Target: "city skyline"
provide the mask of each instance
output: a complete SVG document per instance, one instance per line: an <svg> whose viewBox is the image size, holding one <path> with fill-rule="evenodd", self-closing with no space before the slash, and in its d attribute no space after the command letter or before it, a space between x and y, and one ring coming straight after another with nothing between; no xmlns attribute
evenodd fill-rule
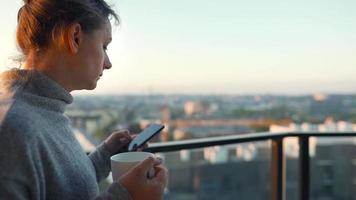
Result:
<svg viewBox="0 0 356 200"><path fill-rule="evenodd" d="M108 53L113 63L113 68L105 72L95 91L77 92L73 94L149 94L153 93L164 94L189 93L206 94L280 94L291 95L321 93L356 93L356 80L354 76L356 72L356 25L353 21L356 17L356 2L348 0L336 1L310 1L287 2L276 0L269 2L260 2L256 0L245 2L228 0L221 2L197 0L193 1L154 0L150 1L124 0L119 2L111 0L119 12L121 24L113 30L113 42L109 47ZM4 27L1 33L0 71L17 65L8 58L17 55L14 39L17 11L22 4L22 0L7 2L0 2L2 8L0 14Z"/></svg>

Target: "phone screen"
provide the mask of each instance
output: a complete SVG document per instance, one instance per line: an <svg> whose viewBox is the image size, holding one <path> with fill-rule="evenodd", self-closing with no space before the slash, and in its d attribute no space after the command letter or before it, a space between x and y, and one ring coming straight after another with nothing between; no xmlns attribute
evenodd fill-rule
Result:
<svg viewBox="0 0 356 200"><path fill-rule="evenodd" d="M152 124L147 128L145 129L134 138L130 143L128 149L129 151L133 151L142 146L154 136L160 132L164 127L164 125L158 124Z"/></svg>

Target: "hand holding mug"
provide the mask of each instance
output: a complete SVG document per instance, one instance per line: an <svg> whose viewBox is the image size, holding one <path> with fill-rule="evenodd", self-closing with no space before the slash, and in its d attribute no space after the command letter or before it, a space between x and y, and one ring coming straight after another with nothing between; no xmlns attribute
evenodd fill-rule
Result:
<svg viewBox="0 0 356 200"><path fill-rule="evenodd" d="M111 163L113 179L115 181L117 181L126 188L131 195L133 199L138 200L144 199L147 200L158 200L163 198L164 187L165 188L167 184L167 170L162 161L162 159L156 157L154 154L146 152L128 152L124 153L120 153L111 157Z"/></svg>
<svg viewBox="0 0 356 200"><path fill-rule="evenodd" d="M133 199L138 200L158 200L163 199L164 190L167 184L167 170L160 159L156 159L152 157L149 157L135 166L127 173L122 176L119 181L129 192ZM154 168L154 173L153 177L147 176L152 168Z"/></svg>

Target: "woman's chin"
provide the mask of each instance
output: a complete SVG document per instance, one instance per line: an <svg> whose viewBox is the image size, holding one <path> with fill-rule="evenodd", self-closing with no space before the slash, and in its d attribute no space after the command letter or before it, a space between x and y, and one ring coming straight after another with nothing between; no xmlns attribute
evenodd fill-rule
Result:
<svg viewBox="0 0 356 200"><path fill-rule="evenodd" d="M93 83L88 89L89 90L93 90L97 87L97 83Z"/></svg>
<svg viewBox="0 0 356 200"><path fill-rule="evenodd" d="M94 90L97 86L97 82L93 82L90 84L88 84L82 89L87 90Z"/></svg>
<svg viewBox="0 0 356 200"><path fill-rule="evenodd" d="M73 90L94 90L97 86L97 81L91 81L93 82L88 82L85 84L81 84L83 85L79 86L75 89Z"/></svg>

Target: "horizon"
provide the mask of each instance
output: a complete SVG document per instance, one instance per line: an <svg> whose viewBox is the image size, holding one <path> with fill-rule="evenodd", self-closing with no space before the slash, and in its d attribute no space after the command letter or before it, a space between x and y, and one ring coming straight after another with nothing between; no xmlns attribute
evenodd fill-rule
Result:
<svg viewBox="0 0 356 200"><path fill-rule="evenodd" d="M109 46L108 53L113 65L112 69L105 71L95 91L75 91L74 95L91 95L160 94L173 94L177 93L210 95L219 94L226 95L263 94L300 95L321 93L326 94L356 94L356 55L356 23L352 20L356 18L356 2L350 0L332 1L317 0L312 2L305 0L289 3L279 0L264 2L254 0L247 2L229 0L220 2L198 0L194 1L158 0L147 1L129 0L116 1L110 0L121 19L121 26L113 28L113 42ZM18 64L8 59L19 54L16 50L14 32L15 34L17 11L22 4L22 0L0 3L1 10L0 15L4 25L0 39L0 71Z"/></svg>
<svg viewBox="0 0 356 200"><path fill-rule="evenodd" d="M210 93L212 94L204 93L145 93L147 94L139 93L118 93L114 94L106 93L108 94L103 93L103 94L81 93L74 93L73 96L76 97L96 96L100 97L107 96L142 96L146 97L163 96L204 96L225 97L223 96L230 97L251 97L256 96L265 97L269 96L280 97L307 97L316 96L320 95L328 97L331 96L355 96L356 94L356 93L319 93L291 94L286 94L270 93L240 94L216 94Z"/></svg>

